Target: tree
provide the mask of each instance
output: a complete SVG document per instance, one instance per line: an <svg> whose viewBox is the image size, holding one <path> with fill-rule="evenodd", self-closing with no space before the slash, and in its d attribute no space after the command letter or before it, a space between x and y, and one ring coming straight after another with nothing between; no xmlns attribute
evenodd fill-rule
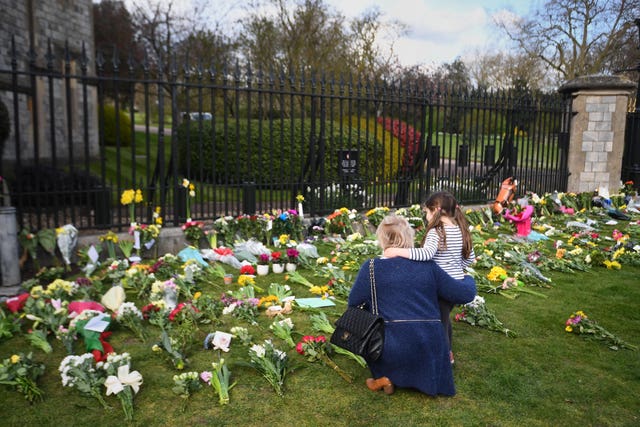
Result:
<svg viewBox="0 0 640 427"><path fill-rule="evenodd" d="M478 51L473 59L466 63L470 78L475 83L477 87L485 89L504 89L513 88L517 82L526 82L528 87L535 91L544 90L553 86L546 72L544 65L540 59L523 53L512 54L503 52L489 53L480 52Z"/></svg>
<svg viewBox="0 0 640 427"><path fill-rule="evenodd" d="M136 42L135 31L131 16L122 1L116 0L104 0L100 3L93 4L94 38L95 50L102 56L106 66L99 72L104 76L112 76L116 75L125 76L135 72L133 68L135 62L140 60L142 56L141 51ZM131 87L125 83L121 83L117 91L110 85L105 86L105 93L114 100L117 96L122 103L130 99Z"/></svg>
<svg viewBox="0 0 640 427"><path fill-rule="evenodd" d="M397 65L397 59L393 52L384 57L377 44L377 38L387 34L393 40L403 29L401 24L394 22L382 22L380 12L375 8L348 22L342 14L333 10L322 0L268 0L264 2L253 2L248 9L248 17L241 22L242 30L240 37L240 45L245 58L256 68L267 70L287 70L291 72L325 71L334 75L345 75L354 74L359 77L373 78L391 72ZM267 7L259 7L265 3Z"/></svg>
<svg viewBox="0 0 640 427"><path fill-rule="evenodd" d="M501 18L495 22L524 53L533 58L539 58L555 75L556 80L561 81L569 80L581 75L614 72L620 65L617 53L629 44L635 32L634 19L640 8L640 0L548 0L528 18L519 18L512 20Z"/></svg>

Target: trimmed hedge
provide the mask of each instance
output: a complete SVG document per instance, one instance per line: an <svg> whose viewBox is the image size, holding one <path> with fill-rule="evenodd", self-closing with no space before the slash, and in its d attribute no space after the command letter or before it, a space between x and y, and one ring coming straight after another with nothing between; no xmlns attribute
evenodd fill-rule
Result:
<svg viewBox="0 0 640 427"><path fill-rule="evenodd" d="M311 120L305 120L289 121L263 121L242 119L216 123L214 129L211 121L193 122L185 122L178 127L179 172L191 179L200 179L211 182L235 184L250 181L260 184L272 184L282 182L301 181L309 160ZM359 162L360 179L369 180L374 179L376 172L374 167L376 158L381 159L385 151L381 142L377 142L370 136L368 141L364 131L359 136L355 130L344 125L341 131L339 122L326 122L326 128L324 164L318 164L318 172L325 170L325 181L339 180L338 161L338 151L345 149L356 149L360 151ZM316 129L314 141L318 142L318 130ZM319 147L315 151L317 157Z"/></svg>
<svg viewBox="0 0 640 427"><path fill-rule="evenodd" d="M116 146L118 140L116 130L116 113L115 106L106 103L103 108L104 113L103 117L104 135L104 142L106 146ZM120 146L129 147L132 141L131 122L129 115L124 110L119 110L119 124L118 122L119 130L119 138Z"/></svg>

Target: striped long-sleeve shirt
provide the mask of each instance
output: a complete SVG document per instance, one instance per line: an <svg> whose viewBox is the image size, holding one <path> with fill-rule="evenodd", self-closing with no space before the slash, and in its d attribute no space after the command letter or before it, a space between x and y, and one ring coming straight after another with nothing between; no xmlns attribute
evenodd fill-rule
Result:
<svg viewBox="0 0 640 427"><path fill-rule="evenodd" d="M431 229L427 235L423 248L411 248L409 258L413 260L422 261L433 260L446 272L455 279L463 279L464 275L464 269L472 264L475 260L475 255L472 248L470 256L466 259L462 257L462 251L463 241L461 232L458 226L453 225L444 227L446 235L446 250L438 250L439 237L435 229Z"/></svg>

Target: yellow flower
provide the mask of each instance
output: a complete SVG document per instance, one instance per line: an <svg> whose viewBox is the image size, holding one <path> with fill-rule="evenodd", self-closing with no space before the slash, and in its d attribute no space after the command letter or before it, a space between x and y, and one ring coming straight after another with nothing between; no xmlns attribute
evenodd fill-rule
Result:
<svg viewBox="0 0 640 427"><path fill-rule="evenodd" d="M152 351L154 352L158 352L162 351L162 350L159 345L155 344L152 347Z"/></svg>
<svg viewBox="0 0 640 427"><path fill-rule="evenodd" d="M568 332L572 332L573 330L573 328L569 325L568 324L565 328L565 331Z"/></svg>
<svg viewBox="0 0 640 427"><path fill-rule="evenodd" d="M202 294L203 293L199 291L194 294L193 299L196 300L200 298Z"/></svg>
<svg viewBox="0 0 640 427"><path fill-rule="evenodd" d="M21 359L19 355L14 354L14 355L11 356L11 363L13 364L17 364Z"/></svg>
<svg viewBox="0 0 640 427"><path fill-rule="evenodd" d="M316 259L316 264L319 265L325 264L328 263L328 258L326 257L320 257Z"/></svg>
<svg viewBox="0 0 640 427"><path fill-rule="evenodd" d="M135 203L139 203L143 201L143 198L142 193L140 189L137 189L135 192L135 196L134 201Z"/></svg>
<svg viewBox="0 0 640 427"><path fill-rule="evenodd" d="M625 249L626 248L622 247L618 249L617 249L612 256L612 260L616 260L619 256L625 253Z"/></svg>
<svg viewBox="0 0 640 427"><path fill-rule="evenodd" d="M607 268L608 269L614 269L619 270L621 269L621 265L619 262L615 261L604 260L604 264Z"/></svg>
<svg viewBox="0 0 640 427"><path fill-rule="evenodd" d="M39 298L44 292L44 290L42 286L38 285L33 287L32 287L30 291L30 296L35 299Z"/></svg>
<svg viewBox="0 0 640 427"><path fill-rule="evenodd" d="M305 200L303 195L302 194L298 194L296 197L296 200L301 203L302 202Z"/></svg>
<svg viewBox="0 0 640 427"><path fill-rule="evenodd" d="M279 243L282 244L286 244L289 240L289 235L287 234L283 234L279 236Z"/></svg>
<svg viewBox="0 0 640 427"><path fill-rule="evenodd" d="M238 285L242 287L248 285L253 285L255 284L255 280L252 276L243 274L238 277Z"/></svg>
<svg viewBox="0 0 640 427"><path fill-rule="evenodd" d="M498 281L502 280L502 278L507 276L507 274L506 270L501 267L495 265L487 275L487 278L491 281Z"/></svg>
<svg viewBox="0 0 640 427"><path fill-rule="evenodd" d="M127 205L131 204L134 200L135 194L134 190L130 189L126 190L124 190L121 196L121 204L123 205Z"/></svg>

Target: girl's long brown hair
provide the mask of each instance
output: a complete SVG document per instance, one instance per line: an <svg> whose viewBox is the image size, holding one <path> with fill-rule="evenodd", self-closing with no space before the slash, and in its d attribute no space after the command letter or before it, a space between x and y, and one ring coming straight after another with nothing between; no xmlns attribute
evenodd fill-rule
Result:
<svg viewBox="0 0 640 427"><path fill-rule="evenodd" d="M443 215L449 217L460 229L463 241L462 250L462 254L463 258L468 259L472 250L472 241L468 224L464 215L454 196L451 193L444 191L432 193L424 203L424 207L434 212L433 218L427 225L425 234L421 245L424 246L427 234L431 229L435 229L439 237L439 250L446 250L446 235L442 218Z"/></svg>

